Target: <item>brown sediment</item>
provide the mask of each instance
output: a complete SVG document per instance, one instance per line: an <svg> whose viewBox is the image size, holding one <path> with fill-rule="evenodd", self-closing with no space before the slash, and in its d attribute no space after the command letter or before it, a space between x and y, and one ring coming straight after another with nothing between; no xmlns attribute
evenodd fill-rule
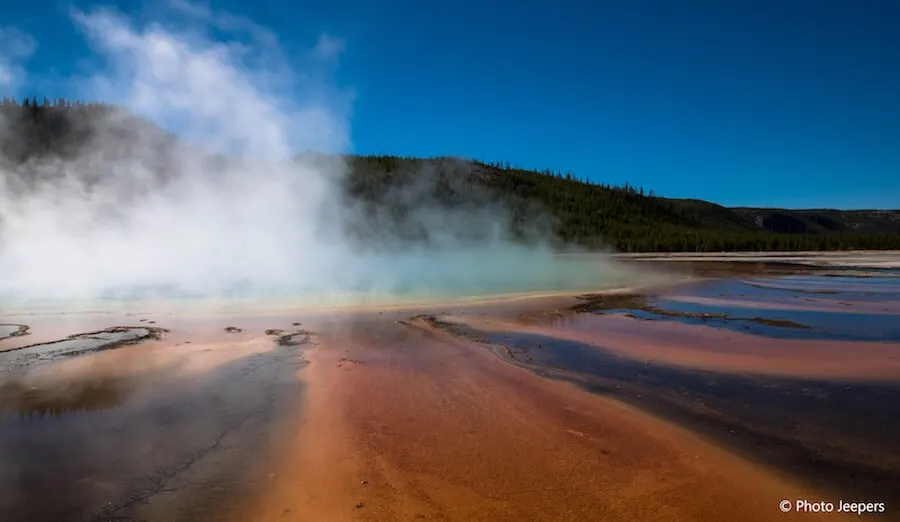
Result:
<svg viewBox="0 0 900 522"><path fill-rule="evenodd" d="M237 341L209 340L181 345L174 345L169 342L150 342L136 347L136 351L125 352L119 351L110 351L88 358L73 358L33 372L36 377L59 377L67 373L77 374L84 371L95 372L100 371L118 375L133 377L154 372L164 372L172 376L181 376L186 377L204 374L228 364L252 355L270 353L276 345L269 339L256 337Z"/></svg>
<svg viewBox="0 0 900 522"><path fill-rule="evenodd" d="M763 341L757 336L698 325L687 325L668 322L639 321L619 314L583 315L560 318L550 325L524 324L518 322L481 316L448 316L443 319L484 331L529 333L579 342L605 349L629 358L691 368L733 373L750 373L782 376L857 379L900 379L900 344L883 342L860 343L845 341L780 339Z"/></svg>
<svg viewBox="0 0 900 522"><path fill-rule="evenodd" d="M622 293L613 295L603 294L583 294L576 297L583 302L572 307L572 310L578 313L586 313L604 310L627 309L639 309L647 305L648 298L646 295L634 293Z"/></svg>
<svg viewBox="0 0 900 522"><path fill-rule="evenodd" d="M543 379L493 356L490 352L417 319L404 324L371 324L347 335L329 332L307 356L310 364L300 375L307 388L304 422L270 488L257 500L255 520L755 520L791 520L794 516L780 513L778 503L785 498L819 498L815 493L728 452L686 430L615 401L585 392L571 384ZM803 520L841 519L836 513L822 516L803 514ZM341 364L350 359L362 364Z"/></svg>

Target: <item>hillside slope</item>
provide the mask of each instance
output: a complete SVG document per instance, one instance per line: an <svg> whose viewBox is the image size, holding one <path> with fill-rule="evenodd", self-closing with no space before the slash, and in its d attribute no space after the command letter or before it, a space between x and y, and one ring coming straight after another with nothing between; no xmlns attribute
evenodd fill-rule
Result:
<svg viewBox="0 0 900 522"><path fill-rule="evenodd" d="M348 156L344 182L345 204L362 210L346 223L347 230L363 241L388 235L410 242L429 238L440 225L428 221L428 209L438 208L494 214L520 241L551 240L559 246L576 245L589 248L613 247L628 252L878 249L900 249L900 210L794 210L751 208L728 208L705 201L658 197L631 186L618 187L584 182L568 175L532 171L451 158L420 159L385 156ZM177 140L154 125L107 105L29 100L27 105L5 99L0 106L0 173L26 179L6 186L29 186L30 165L39 158L73 158L94 140L116 140L116 146L102 148L123 155L141 155L153 161L154 178L165 180L167 151L178 146ZM96 122L103 121L103 132L98 132ZM474 238L483 231L473 231Z"/></svg>
<svg viewBox="0 0 900 522"><path fill-rule="evenodd" d="M633 187L614 187L582 182L571 177L445 158L423 159L372 156L349 158L348 192L358 199L386 204L383 196L424 175L434 179L431 198L453 205L477 195L484 199L504 202L505 208L511 209L512 228L521 227L541 214L550 218L555 234L565 242L592 248L610 245L624 251L711 251L889 249L900 248L900 211L780 210L776 209L728 208L705 201L664 198L649 195Z"/></svg>

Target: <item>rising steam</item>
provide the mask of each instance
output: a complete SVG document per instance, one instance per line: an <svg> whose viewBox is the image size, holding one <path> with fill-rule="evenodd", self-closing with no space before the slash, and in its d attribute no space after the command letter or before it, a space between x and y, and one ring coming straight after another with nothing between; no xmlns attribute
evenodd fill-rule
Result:
<svg viewBox="0 0 900 522"><path fill-rule="evenodd" d="M561 262L548 247L521 247L507 238L507 212L497 206L450 211L425 203L416 207L412 217L434 232L431 242L407 247L368 231L390 248L359 248L344 225L368 219L342 196L340 182L346 167L338 153L349 151L350 93L332 86L329 75L343 50L339 40L323 35L303 58L300 72L288 67L273 35L247 21L178 2L179 23L140 23L110 9L73 12L72 19L96 51L97 69L74 87L90 98L107 101L127 110L112 111L94 125L96 138L74 158L41 161L13 167L0 175L0 299L8 302L45 298L128 296L149 292L202 296L284 293L335 294L468 293L593 287L607 283L610 266L593 261L589 266ZM147 119L179 135L168 140ZM477 230L479 241L462 240ZM300 154L308 149L329 155Z"/></svg>

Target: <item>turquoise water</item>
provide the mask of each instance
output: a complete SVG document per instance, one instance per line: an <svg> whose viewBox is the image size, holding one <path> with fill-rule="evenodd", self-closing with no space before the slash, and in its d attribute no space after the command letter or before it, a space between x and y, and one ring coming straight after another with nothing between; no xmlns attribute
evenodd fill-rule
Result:
<svg viewBox="0 0 900 522"><path fill-rule="evenodd" d="M503 255L460 256L435 256L398 259L393 267L386 261L365 266L363 271L359 266L340 277L324 274L321 282L306 276L304 284L261 284L256 280L248 280L205 291L173 285L125 285L101 289L96 294L77 298L15 294L0 295L0 308L8 312L89 310L104 311L163 306L170 307L186 306L275 307L338 307L413 304L520 294L586 292L646 283L660 277L613 263L602 256L583 256L575 258L563 258L552 256L525 256L517 263L515 256Z"/></svg>

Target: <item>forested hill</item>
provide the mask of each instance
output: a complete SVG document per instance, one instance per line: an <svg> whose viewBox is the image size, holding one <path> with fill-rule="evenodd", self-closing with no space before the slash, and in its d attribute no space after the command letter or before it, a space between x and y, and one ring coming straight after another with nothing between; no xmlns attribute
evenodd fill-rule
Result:
<svg viewBox="0 0 900 522"><path fill-rule="evenodd" d="M350 158L349 191L364 200L378 199L392 185L408 183L420 172L437 172L438 186L446 195L442 198L451 202L464 199L471 186L487 187L512 209L514 226L524 224L541 209L553 217L556 234L566 242L594 248L610 244L623 251L708 251L900 249L900 210L883 211L793 210L750 208L728 208L705 201L658 197L643 189L629 186L619 187L585 182L570 174L532 171L482 163L447 159L424 159L369 156ZM461 178L466 180L464 184L450 182Z"/></svg>
<svg viewBox="0 0 900 522"><path fill-rule="evenodd" d="M640 188L589 183L571 174L530 171L497 164L447 158L420 159L383 156L348 156L348 174L344 179L347 197L391 219L378 219L379 226L401 228L411 237L427 236L428 230L416 230L415 215L409 207L422 204L468 209L483 208L507 214L513 233L525 240L531 230L550 228L563 243L595 248L611 245L622 251L726 251L872 249L900 249L900 210L883 211L793 210L723 207L709 202L658 197ZM108 127L109 116L118 110L108 105L30 99L25 103L5 98L0 105L0 164L5 177L37 157L73 157L82 146L94 139L116 139L124 145L115 149L124 153L146 154L147 142L153 143L154 157L161 157L174 138L148 122L131 117L116 117L113 132ZM142 145L129 153L128 140L139 138ZM98 134L94 121L105 119L106 131ZM396 196L413 190L414 199ZM165 160L156 167L165 171Z"/></svg>

